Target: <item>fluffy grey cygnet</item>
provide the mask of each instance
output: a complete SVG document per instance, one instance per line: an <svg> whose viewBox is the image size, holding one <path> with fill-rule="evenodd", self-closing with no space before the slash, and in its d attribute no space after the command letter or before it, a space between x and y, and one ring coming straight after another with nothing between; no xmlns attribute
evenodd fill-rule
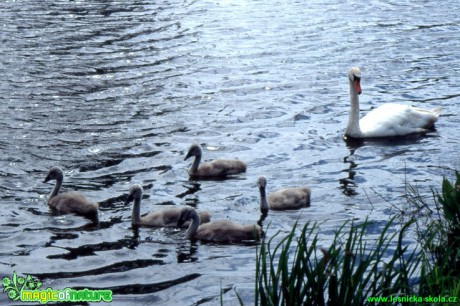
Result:
<svg viewBox="0 0 460 306"><path fill-rule="evenodd" d="M260 194L260 208L262 212L266 212L270 209L271 210L292 210L310 206L310 202L311 190L309 187L298 187L286 188L273 192L266 196L266 187L267 181L264 176L260 176L257 181L258 186Z"/></svg>
<svg viewBox="0 0 460 306"><path fill-rule="evenodd" d="M145 227L177 227L177 223L179 219L181 212L182 207L176 207L166 208L155 212L151 212L144 216L140 216L140 210L141 200L143 192L143 189L140 185L136 184L131 186L128 197L126 201L126 205L127 204L134 201L132 212L132 224L135 225ZM201 223L206 223L210 221L210 214L207 212L200 212L200 217ZM183 225L184 229L189 226L190 222Z"/></svg>
<svg viewBox="0 0 460 306"><path fill-rule="evenodd" d="M73 213L90 219L96 221L98 220L98 204L89 200L79 192L71 192L59 193L64 177L63 171L59 167L53 166L49 171L44 181L44 183L54 179L56 183L48 198L48 204L53 210L64 214Z"/></svg>
<svg viewBox="0 0 460 306"><path fill-rule="evenodd" d="M184 160L186 160L193 156L195 157L193 162L188 171L190 177L196 177L207 178L216 177L214 178L225 177L230 175L234 175L245 172L247 167L245 163L241 161L236 159L232 160L224 159L217 159L209 162L205 162L201 163L202 153L202 149L200 145L196 144L192 144Z"/></svg>
<svg viewBox="0 0 460 306"><path fill-rule="evenodd" d="M193 240L197 240L210 242L225 243L238 242L256 240L260 238L262 234L262 230L260 226L256 224L247 225L243 225L231 222L227 220L220 220L200 225L200 217L197 211L191 207L183 207L178 223L178 228L185 222L191 220L191 223L186 232L186 238Z"/></svg>

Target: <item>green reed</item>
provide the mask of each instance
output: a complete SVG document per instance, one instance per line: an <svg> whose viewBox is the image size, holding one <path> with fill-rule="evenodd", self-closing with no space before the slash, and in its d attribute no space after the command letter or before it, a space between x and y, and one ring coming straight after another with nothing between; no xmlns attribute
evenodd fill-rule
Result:
<svg viewBox="0 0 460 306"><path fill-rule="evenodd" d="M318 224L307 223L301 230L300 235L296 238L297 224L293 227L291 233L274 245L275 234L268 242L262 241L257 253L256 272L256 288L255 305L364 305L367 297L372 296L406 295L413 294L411 280L419 263L415 251L409 252L402 242L405 229L411 225L412 221L408 222L400 231L392 233L390 229L397 225L391 219L382 230L377 240L368 238L367 233L371 226L371 222L366 221L361 224L353 224L347 221L336 231L333 241L328 249L318 248Z"/></svg>
<svg viewBox="0 0 460 306"><path fill-rule="evenodd" d="M423 263L419 286L421 294L432 294L444 296L456 296L460 298L460 174L456 171L456 180L454 184L450 183L446 178L443 179L441 193L434 192L435 197L436 210L440 213L438 217L430 219L426 229L419 239L423 247L424 252L422 254Z"/></svg>

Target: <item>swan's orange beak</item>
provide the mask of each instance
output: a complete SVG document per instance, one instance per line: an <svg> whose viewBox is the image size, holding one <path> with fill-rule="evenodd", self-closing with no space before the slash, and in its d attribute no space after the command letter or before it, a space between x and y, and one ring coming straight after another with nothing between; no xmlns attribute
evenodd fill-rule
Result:
<svg viewBox="0 0 460 306"><path fill-rule="evenodd" d="M360 80L359 78L355 78L353 83L354 85L354 89L355 91L358 95L362 93L362 90L360 84Z"/></svg>

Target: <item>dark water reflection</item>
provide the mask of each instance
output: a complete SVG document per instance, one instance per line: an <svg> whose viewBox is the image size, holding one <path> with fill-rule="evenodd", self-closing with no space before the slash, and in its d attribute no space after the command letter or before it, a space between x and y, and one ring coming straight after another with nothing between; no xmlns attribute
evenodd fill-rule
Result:
<svg viewBox="0 0 460 306"><path fill-rule="evenodd" d="M458 109L460 74L458 2L370 1L365 5L351 1L317 1L291 3L229 1L55 1L3 1L0 5L0 109L2 116L0 123L0 275L33 274L53 288L106 288L115 291L114 304L216 305L222 288L224 304L237 304L234 287L248 305L253 297L255 245L220 245L189 242L178 229L133 229L130 223L131 207L123 204L131 183L141 183L146 191L141 213L172 205L188 205L211 212L214 219L228 219L255 224L260 218L256 180L260 174L268 178L268 190L307 184L313 188L312 207L297 212L271 212L263 221L269 238L279 231L289 233L294 222L324 221L321 240L327 246L339 221L351 219L387 220L391 213L388 203L403 206L404 182L414 183L424 195L459 168ZM346 73L350 66L362 66L363 75L362 113L384 102L406 103L428 108L443 106L443 114L434 130L422 137L372 141L344 141L342 136L348 117L349 100ZM64 190L78 190L100 203L100 224L95 225L80 217L52 215L45 203L52 186L41 182L52 164L65 168ZM248 163L248 172L235 178L218 181L189 181L184 157L191 142L202 143L206 160L220 156L240 158ZM383 224L376 222L376 234Z"/></svg>

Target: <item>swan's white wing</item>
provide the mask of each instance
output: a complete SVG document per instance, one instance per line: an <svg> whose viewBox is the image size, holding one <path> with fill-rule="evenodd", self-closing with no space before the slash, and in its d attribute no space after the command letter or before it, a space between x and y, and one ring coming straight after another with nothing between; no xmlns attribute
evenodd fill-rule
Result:
<svg viewBox="0 0 460 306"><path fill-rule="evenodd" d="M376 137L399 136L414 133L419 133L424 132L426 128L434 124L440 114L438 109L432 111L418 108L414 108L410 106L389 103L381 106L373 110L360 120L360 127L364 137Z"/></svg>

